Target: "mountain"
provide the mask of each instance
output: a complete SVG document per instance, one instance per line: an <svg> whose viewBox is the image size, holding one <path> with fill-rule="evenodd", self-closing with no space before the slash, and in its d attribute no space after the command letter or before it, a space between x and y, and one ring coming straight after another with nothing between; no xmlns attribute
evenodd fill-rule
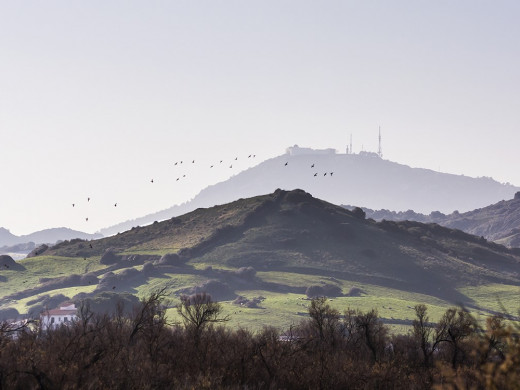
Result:
<svg viewBox="0 0 520 390"><path fill-rule="evenodd" d="M14 235L4 228L0 228L0 247L8 247L32 242L36 244L40 244L44 243L53 244L61 240L68 240L76 238L85 239L97 239L102 237L102 235L98 233L94 234L90 234L63 227L59 228L52 228L39 231L26 235L18 236Z"/></svg>
<svg viewBox="0 0 520 390"><path fill-rule="evenodd" d="M306 286L292 290L286 285L263 282L259 279L241 280L238 271L215 271L213 267L226 270L250 270L253 275L257 272L273 272L327 277L334 283L344 280L360 283L369 283L470 305L475 303L460 291L460 287L494 284L520 285L520 250L510 249L455 229L409 221L399 222L368 220L360 209L351 211L316 198L301 190L286 191L278 190L271 194L238 200L228 204L202 209L174 218L87 243L80 240L62 243L42 251L37 255L66 258L98 259L112 270L131 267L128 280L115 275L118 290L135 289L146 281L146 275L155 272L157 277L166 278L170 275L191 273L226 284L227 298L234 295L233 291L243 289L303 292ZM159 261L160 254L174 253L172 263ZM134 267L149 263L140 274ZM101 288L110 289L115 282L110 282ZM170 264L173 268L160 268Z"/></svg>
<svg viewBox="0 0 520 390"><path fill-rule="evenodd" d="M13 245L18 242L17 241L18 237L14 235L8 230L2 227L0 227L0 247L2 246Z"/></svg>
<svg viewBox="0 0 520 390"><path fill-rule="evenodd" d="M382 159L377 154L365 152L358 154L340 154L330 150L313 150L295 146L288 149L286 154L267 160L224 181L204 189L190 201L131 221L127 221L99 231L106 236L127 230L132 227L145 225L189 212L201 207L208 207L229 202L240 197L244 198L271 192L278 188L288 190L295 188L301 188L330 203L361 205L375 209L407 210L412 209L418 212L429 213L434 210L442 212L465 211L485 206L503 199L511 198L520 188L511 185L499 183L490 178L473 178L465 176L442 173L426 169L415 168Z"/></svg>
<svg viewBox="0 0 520 390"><path fill-rule="evenodd" d="M397 221L410 220L427 223L436 223L448 227L462 230L473 235L482 236L489 240L511 247L520 247L520 192L517 192L512 200L503 200L499 202L488 206L463 213L456 212L446 215L439 212L434 212L427 215L415 212L411 210L404 212L398 212L386 210L372 210L367 208L363 208L368 218L372 218L376 220L392 220ZM353 206L343 206L349 209L353 209Z"/></svg>

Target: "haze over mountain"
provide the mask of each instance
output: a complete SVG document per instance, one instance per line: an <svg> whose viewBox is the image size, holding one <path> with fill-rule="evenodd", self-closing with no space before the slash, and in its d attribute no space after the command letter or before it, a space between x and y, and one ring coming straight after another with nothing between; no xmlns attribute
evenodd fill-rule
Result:
<svg viewBox="0 0 520 390"><path fill-rule="evenodd" d="M412 209L418 212L428 213L435 211L450 213L455 210L466 211L485 206L503 199L510 199L520 188L507 184L502 184L488 177L477 178L437 172L428 169L416 168L386 160L374 153L364 152L357 154L336 153L333 149L319 150L295 147L287 148L286 154L267 160L224 181L204 189L190 201L143 217L100 230L104 236L124 231L134 226L146 225L156 220L162 220L194 210L200 207L208 207L259 194L270 192L277 188L285 189L300 188L312 193L317 197L336 204L362 205L374 209L408 210Z"/></svg>
<svg viewBox="0 0 520 390"><path fill-rule="evenodd" d="M463 213L456 212L446 215L439 212L434 212L427 215L408 210L405 212L398 212L386 210L375 210L363 208L368 218L372 218L376 220L389 220L400 221L409 220L427 223L437 223L447 227L459 229L474 235L481 236L507 246L512 247L520 247L520 192L517 192L513 199L503 200L499 202L488 206ZM344 206L350 210L354 206Z"/></svg>
<svg viewBox="0 0 520 390"><path fill-rule="evenodd" d="M36 244L53 244L61 240L68 240L76 238L85 239L97 239L102 237L102 235L98 233L94 234L85 233L80 231L73 230L65 227L46 229L32 233L31 234L18 236L13 234L8 230L6 228L0 227L0 248L6 246L12 246L32 242Z"/></svg>

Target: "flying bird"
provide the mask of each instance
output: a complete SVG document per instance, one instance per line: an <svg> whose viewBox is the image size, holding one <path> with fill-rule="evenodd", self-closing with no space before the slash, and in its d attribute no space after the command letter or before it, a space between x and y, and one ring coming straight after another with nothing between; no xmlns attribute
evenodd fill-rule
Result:
<svg viewBox="0 0 520 390"><path fill-rule="evenodd" d="M332 176L334 172L330 172L331 177Z"/></svg>
<svg viewBox="0 0 520 390"><path fill-rule="evenodd" d="M315 164L313 163L311 166L311 168L314 168Z"/></svg>
<svg viewBox="0 0 520 390"><path fill-rule="evenodd" d="M231 164L229 168L232 168L232 166Z"/></svg>
<svg viewBox="0 0 520 390"><path fill-rule="evenodd" d="M179 181L179 178L177 178L176 181Z"/></svg>
<svg viewBox="0 0 520 390"><path fill-rule="evenodd" d="M89 246L92 250L93 248L92 244L89 244Z"/></svg>
<svg viewBox="0 0 520 390"><path fill-rule="evenodd" d="M87 223L88 221L88 216L86 219Z"/></svg>
<svg viewBox="0 0 520 390"><path fill-rule="evenodd" d="M151 179L151 183L154 183L154 181L155 180Z"/></svg>
<svg viewBox="0 0 520 390"><path fill-rule="evenodd" d="M73 202L72 207L75 207L75 204Z"/></svg>
<svg viewBox="0 0 520 390"><path fill-rule="evenodd" d="M289 165L288 164L288 162L285 162L285 166Z"/></svg>
<svg viewBox="0 0 520 390"><path fill-rule="evenodd" d="M179 162L175 162L174 165L177 165L178 163Z"/></svg>
<svg viewBox="0 0 520 390"><path fill-rule="evenodd" d="M213 165L211 165L210 168L213 168Z"/></svg>
<svg viewBox="0 0 520 390"><path fill-rule="evenodd" d="M251 158L252 155L249 155L248 158Z"/></svg>
<svg viewBox="0 0 520 390"><path fill-rule="evenodd" d="M239 158L237 157L234 159L237 160Z"/></svg>
<svg viewBox="0 0 520 390"><path fill-rule="evenodd" d="M325 177L327 174L327 172L325 172L324 175Z"/></svg>
<svg viewBox="0 0 520 390"><path fill-rule="evenodd" d="M193 160L192 163L195 163L195 160Z"/></svg>
<svg viewBox="0 0 520 390"><path fill-rule="evenodd" d="M88 203L90 201L90 197L88 197Z"/></svg>
<svg viewBox="0 0 520 390"><path fill-rule="evenodd" d="M115 202L114 207L117 207L117 203L116 204Z"/></svg>
<svg viewBox="0 0 520 390"><path fill-rule="evenodd" d="M116 287L117 286L113 286L112 289L115 289Z"/></svg>
<svg viewBox="0 0 520 390"><path fill-rule="evenodd" d="M224 160L220 160L220 163L224 162L222 161Z"/></svg>
<svg viewBox="0 0 520 390"><path fill-rule="evenodd" d="M315 178L317 175L317 173L315 173L314 176Z"/></svg>

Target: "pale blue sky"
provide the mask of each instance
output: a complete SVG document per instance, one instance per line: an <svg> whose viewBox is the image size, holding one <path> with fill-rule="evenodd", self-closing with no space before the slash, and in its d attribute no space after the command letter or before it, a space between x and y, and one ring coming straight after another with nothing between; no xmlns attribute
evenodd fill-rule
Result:
<svg viewBox="0 0 520 390"><path fill-rule="evenodd" d="M520 77L520 3L516 1L211 1L5 1L0 3L0 225L19 235L49 227L65 226L89 232L189 200L203 187L226 178L231 170L208 170L209 163L239 157L234 173L253 164L248 155L257 154L256 162L281 154L291 144L344 151L352 132L355 151L377 149L377 128L382 125L384 157L408 165L473 176L491 176L499 181L520 185L519 155ZM180 159L198 162L182 170L172 165ZM182 174L188 175L184 181L174 182Z"/></svg>

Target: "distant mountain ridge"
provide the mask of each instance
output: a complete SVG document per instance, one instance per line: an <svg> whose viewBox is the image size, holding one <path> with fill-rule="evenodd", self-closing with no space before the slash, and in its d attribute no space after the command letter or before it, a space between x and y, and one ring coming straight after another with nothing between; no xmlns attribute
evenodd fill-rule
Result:
<svg viewBox="0 0 520 390"><path fill-rule="evenodd" d="M103 236L99 233L91 234L78 231L63 227L46 229L26 235L17 236L13 234L8 230L0 226L0 251L2 247L9 247L21 244L32 242L36 244L53 244L61 240L68 240L76 238L87 239L97 239Z"/></svg>
<svg viewBox="0 0 520 390"><path fill-rule="evenodd" d="M414 168L380 158L377 154L367 152L358 154L340 154L331 149L315 150L295 146L288 149L286 154L267 160L232 177L227 180L205 188L190 201L164 210L99 230L105 236L122 232L136 226L141 226L187 213L201 207L208 207L233 201L238 198L252 197L260 193L269 193L278 188L288 190L299 187L319 198L335 204L361 205L374 209L409 210L426 213L436 210L445 213L456 210L467 211L491 204L503 199L510 199L520 188L507 184L502 184L490 178L478 178L442 173L420 168Z"/></svg>
<svg viewBox="0 0 520 390"><path fill-rule="evenodd" d="M520 192L517 192L512 200L503 200L499 202L488 206L463 213L455 212L448 215L438 212L433 212L428 215L417 213L411 210L404 212L398 212L386 210L374 210L367 208L363 208L366 214L367 218L371 218L377 221L386 220L401 221L407 220L425 223L436 223L446 227L459 229L471 234L485 237L485 238L510 247L520 247ZM353 206L343 206L349 209L353 209Z"/></svg>

